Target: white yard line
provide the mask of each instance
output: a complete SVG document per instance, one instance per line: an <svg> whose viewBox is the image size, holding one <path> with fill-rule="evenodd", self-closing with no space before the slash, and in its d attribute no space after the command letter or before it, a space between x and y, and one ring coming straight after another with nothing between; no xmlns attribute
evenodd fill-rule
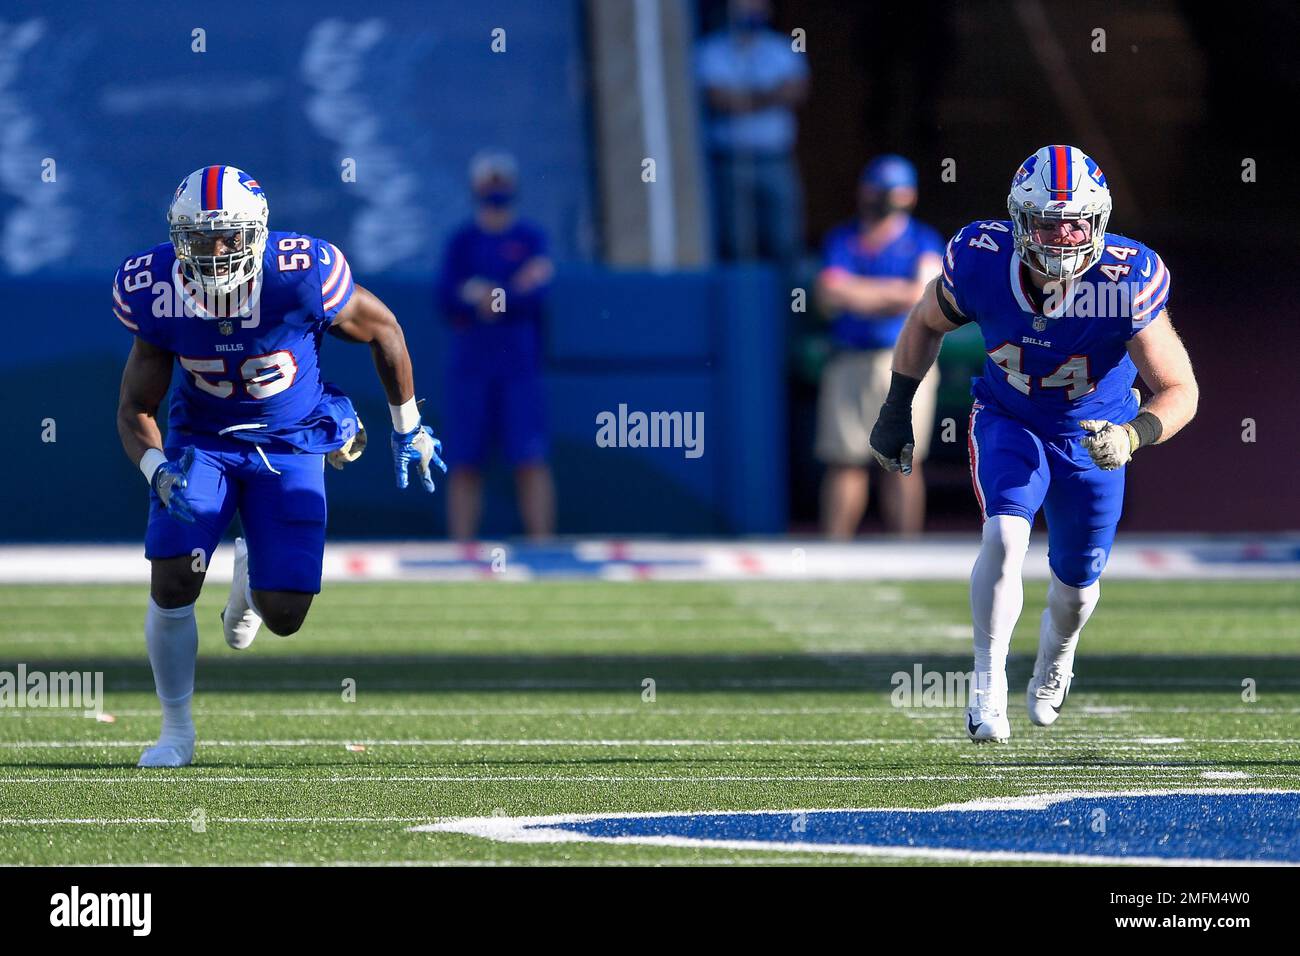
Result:
<svg viewBox="0 0 1300 956"><path fill-rule="evenodd" d="M782 747L816 746L839 747L891 745L924 743L911 739L874 738L848 739L592 739L587 738L553 739L520 738L516 739L481 738L413 739L354 739L329 740L309 739L235 740L200 740L199 747L269 747L273 748L367 746L454 747L723 747L731 746ZM134 740L76 741L0 741L0 749L132 748L152 745L154 741Z"/></svg>
<svg viewBox="0 0 1300 956"><path fill-rule="evenodd" d="M206 824L258 825L263 824L332 824L425 822L438 819L435 815L420 816L336 817L221 817L209 816L204 819ZM191 826L193 821L186 815L174 818L148 817L114 818L0 818L0 826L53 826L60 825L81 826L156 825Z"/></svg>
<svg viewBox="0 0 1300 956"><path fill-rule="evenodd" d="M609 692L629 692L628 681L615 678L575 678L524 678L507 680L443 679L418 680L396 679L366 679L364 687L370 690L425 692L527 691L538 690ZM791 691L845 690L887 699L890 692L883 681L864 674L860 677L826 678L728 678L660 682L660 689L703 694L742 689L775 689ZM1239 695L1241 686L1230 680L1164 678L1158 679L1128 678L1090 678L1089 687L1108 688L1133 687L1155 689L1170 687ZM253 686L257 691L338 692L338 683L327 678L316 681L258 679ZM251 685L246 682L204 681L201 691L205 693L248 693ZM153 693L153 683L141 680L114 680L112 693ZM263 662L291 667L296 665L319 667L320 659L267 658ZM1300 688L1300 678L1269 678L1269 687L1285 689ZM1202 713L1199 708L1170 709L1152 708L1135 712ZM852 668L854 661L827 662L831 667ZM1243 713L1252 711L1230 709L1224 712Z"/></svg>
<svg viewBox="0 0 1300 956"><path fill-rule="evenodd" d="M809 852L804 860L804 854L793 853L778 857L766 857L755 855L711 855L705 859L652 857L625 859L569 860L543 859L487 859L367 860L248 861L243 862L193 863L132 862L76 864L81 867L110 869L124 867L136 868L207 867L237 868L360 867L428 868L457 867L491 868L496 867L570 867L575 866L638 867L713 866L740 865L856 865L857 860L822 860L816 852ZM28 864L0 863L0 868L27 868Z"/></svg>
<svg viewBox="0 0 1300 956"><path fill-rule="evenodd" d="M617 738L603 739L581 738L501 738L373 739L359 738L337 739L200 739L199 747L218 747L279 748L368 746L381 747L587 747L617 748L630 747L788 747L956 746L964 748L969 744L964 737L954 736L924 740L908 737L892 737L833 739L789 739L753 738L731 739L699 738ZM1026 750L1094 749L1100 747L1116 750L1129 750L1156 747L1185 747L1191 745L1294 745L1295 738L1189 738L1090 736L1074 736L1039 740L1014 740L998 748L998 753ZM153 740L87 740L2 741L0 750L131 748L153 745ZM969 750L966 756L983 760L985 753Z"/></svg>
<svg viewBox="0 0 1300 956"><path fill-rule="evenodd" d="M0 776L0 785L101 784L193 785L223 783L296 786L317 784L386 783L541 783L564 784L599 783L667 783L706 784L730 782L747 783L818 783L901 782L965 782L990 779L1018 783L1017 777L1030 773L1088 781L1099 781L1154 777L1167 778L1242 779L1296 779L1297 773L1217 771L1208 766L1176 769L1163 766L1106 768L1101 772L1054 766L1018 768L1013 772L910 774L891 773L852 775L791 774L783 775L637 775L619 774L591 775L397 774L360 774L316 776L203 775L197 768L172 774L136 773L111 776ZM1024 785L1042 786L1041 780L1025 780Z"/></svg>
<svg viewBox="0 0 1300 956"><path fill-rule="evenodd" d="M898 715L913 720L961 720L963 708L896 708L877 705L822 707L699 707L638 704L622 707L552 707L366 708L362 707L320 708L206 708L201 703L195 706L195 717L302 717L319 718L394 717L623 717L642 718L650 716L692 717L707 716L851 716L858 715L876 718ZM1292 717L1300 713L1300 707L1264 707L1246 705L1237 707L1139 707L1071 708L1070 719L1120 719L1142 714L1230 714L1243 717ZM86 720L81 710L31 709L2 708L0 718L35 718ZM105 710L119 717L157 718L158 708L115 708L107 704Z"/></svg>
<svg viewBox="0 0 1300 956"><path fill-rule="evenodd" d="M771 716L888 715L894 711L877 706L835 707L673 707L655 703L616 707L572 707L494 708L490 707L438 708L260 708L238 709L205 708L201 703L194 708L194 717L262 717L271 716L327 718L375 717L422 717L493 716L512 717L533 716L556 717L615 717L680 716L684 717L750 715ZM0 709L0 717L37 717L85 719L80 711ZM105 709L117 716L158 718L158 708L113 708L106 703ZM949 719L960 712L954 709L940 715Z"/></svg>

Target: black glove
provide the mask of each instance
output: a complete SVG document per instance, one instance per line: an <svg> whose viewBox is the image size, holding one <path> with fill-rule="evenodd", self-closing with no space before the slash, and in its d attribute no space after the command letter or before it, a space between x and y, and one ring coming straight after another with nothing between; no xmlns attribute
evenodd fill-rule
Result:
<svg viewBox="0 0 1300 956"><path fill-rule="evenodd" d="M890 390L871 433L869 441L872 453L880 465L887 470L907 475L911 473L914 448L914 439L911 416L911 401L921 381L894 371L892 375Z"/></svg>

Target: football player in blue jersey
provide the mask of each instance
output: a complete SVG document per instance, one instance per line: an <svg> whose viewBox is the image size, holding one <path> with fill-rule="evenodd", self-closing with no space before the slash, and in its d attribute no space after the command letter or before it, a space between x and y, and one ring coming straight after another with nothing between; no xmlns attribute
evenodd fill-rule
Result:
<svg viewBox="0 0 1300 956"><path fill-rule="evenodd" d="M344 254L328 242L290 232L268 232L268 204L257 181L236 167L216 165L196 170L179 185L168 212L171 241L124 260L113 280L113 311L135 338L123 375L116 423L125 450L152 488L145 552L151 563L151 591L145 626L146 644L162 709L161 737L139 758L140 767L178 767L192 762L195 737L191 708L197 647L196 603L211 555L237 511L246 537L236 539L234 580L221 619L227 643L237 649L249 647L263 622L276 635L298 631L320 586L326 521L324 463L340 468L360 455L366 436L349 398L319 375L319 349L324 332L369 346L389 403L393 426L391 446L398 488L407 488L412 469L433 492L432 466L443 467L440 444L419 420L410 358L396 317L377 297L354 282ZM165 445L159 431L158 412L178 364L182 378L171 399Z"/></svg>
<svg viewBox="0 0 1300 956"><path fill-rule="evenodd" d="M1077 640L1098 601L1100 576L1108 558L1122 506L1125 467L1140 448L1169 440L1194 417L1199 395L1191 363L1165 309L1170 287L1169 271L1157 253L1135 240L1105 231L1112 205L1105 177L1096 163L1076 147L1057 145L1040 149L1016 171L1008 198L1009 220L976 221L964 227L947 243L942 272L909 315L895 348L890 391L869 441L883 467L909 473L914 442L910 403L920 381L936 359L944 335L971 321L978 325L988 354L982 375L973 381L968 448L974 491L983 517L982 544L970 578L975 658L973 701L966 714L966 731L975 742L1009 740L1005 665L1012 633L1023 606L1021 572L1033 520L1041 508L1046 515L1051 576L1034 671L1025 695L1030 721L1044 727L1055 721L1069 691ZM1132 384L1139 373L1153 394L1142 408Z"/></svg>

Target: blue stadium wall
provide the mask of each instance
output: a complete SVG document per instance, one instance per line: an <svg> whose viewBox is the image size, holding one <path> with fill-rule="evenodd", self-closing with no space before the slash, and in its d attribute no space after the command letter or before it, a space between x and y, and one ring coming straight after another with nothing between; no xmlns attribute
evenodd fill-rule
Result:
<svg viewBox="0 0 1300 956"><path fill-rule="evenodd" d="M328 238L345 251L361 274L427 275L435 269L442 239L470 210L466 171L472 154L488 146L513 150L521 159L521 190L529 215L549 229L559 258L591 260L594 251L592 178L582 11L579 0L371 1L364 4L323 0L308 3L267 0L239 9L194 3L7 0L0 8L0 93L5 121L4 175L0 177L0 273L19 276L104 275L128 253L158 243L166 205L184 175L206 164L225 163L251 171L266 191L274 225ZM505 53L491 51L492 31L504 28ZM55 160L54 182L40 178L46 158ZM354 161L355 181L344 181L347 160Z"/></svg>
<svg viewBox="0 0 1300 956"><path fill-rule="evenodd" d="M779 533L785 529L785 406L779 290L770 271L741 268L689 274L614 273L595 267L566 267L557 276L549 307L547 396L563 533L658 534ZM0 540L118 540L141 537L146 513L145 484L122 454L114 426L118 382L131 337L108 310L104 281L9 281L0 288L12 328L22 330L1 353L8 466L0 471ZM445 533L445 487L433 498L418 489L396 492L386 446L388 412L367 349L326 337L322 349L325 375L348 391L378 440L357 464L328 476L331 530L336 536L417 538ZM368 284L401 316L416 363L418 395L427 396L426 418L437 430L442 421L440 377L447 331L434 312L428 283L383 278ZM704 413L703 454L692 459L683 448L599 447L597 417L622 405L630 411ZM505 536L517 530L508 472L497 470L490 485L501 492L486 517L485 533ZM52 421L54 442L41 441Z"/></svg>
<svg viewBox="0 0 1300 956"><path fill-rule="evenodd" d="M3 440L10 466L0 471L0 540L127 540L141 537L146 511L144 484L120 452L114 425L117 386L130 338L108 310L108 285L120 259L165 239L164 208L183 175L214 161L250 169L268 193L273 225L326 237L346 250L358 279L392 304L407 329L428 418L438 426L445 330L433 310L431 288L444 238L471 212L465 179L469 157L484 146L510 149L520 157L523 212L546 227L561 269L549 307L547 388L562 532L704 534L782 531L785 525L783 346L771 277L758 271L649 276L611 273L593 265L596 246L582 7L578 0L512 0L262 3L248 17L197 4L9 1L0 12L0 92L6 113L5 175L0 178L0 295L10 333L0 357L3 368ZM381 440L354 468L330 476L331 530L335 536L420 537L444 533L445 488L434 498L394 489L383 439L386 410L366 349L326 340L325 373L348 389ZM688 460L680 449L599 448L595 441L597 413L630 410L705 412L705 454ZM485 534L517 531L508 471L494 471ZM492 32L504 28L505 53L492 52ZM55 442L41 442L46 420L53 421ZM355 182L342 174L354 160Z"/></svg>

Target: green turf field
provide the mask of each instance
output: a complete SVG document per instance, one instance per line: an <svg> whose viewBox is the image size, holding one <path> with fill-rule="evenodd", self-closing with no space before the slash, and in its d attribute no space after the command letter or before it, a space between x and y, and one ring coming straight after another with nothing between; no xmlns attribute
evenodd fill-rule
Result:
<svg viewBox="0 0 1300 956"><path fill-rule="evenodd" d="M214 585L199 603L201 644L195 712L199 740L195 766L179 771L138 771L133 763L159 727L141 629L146 589L120 586L0 587L0 670L103 670L110 723L63 711L0 709L0 863L76 864L109 863L855 863L857 858L815 854L590 844L502 844L467 835L408 832L407 827L448 817L623 811L903 806L926 807L984 796L1185 786L1300 788L1299 582L1109 582L1080 647L1073 694L1056 727L1030 727L1020 702L1035 648L1044 584L1031 581L1011 663L1013 741L1004 747L969 745L957 709L891 707L891 674L912 669L966 671L971 667L964 583L514 583L332 585L318 600L302 633L286 640L263 631L251 651L229 651L216 621L226 588ZM1243 701L1245 679L1255 681L1257 700ZM655 681L655 701L642 700L645 679ZM342 700L348 679L355 681L356 702Z"/></svg>

